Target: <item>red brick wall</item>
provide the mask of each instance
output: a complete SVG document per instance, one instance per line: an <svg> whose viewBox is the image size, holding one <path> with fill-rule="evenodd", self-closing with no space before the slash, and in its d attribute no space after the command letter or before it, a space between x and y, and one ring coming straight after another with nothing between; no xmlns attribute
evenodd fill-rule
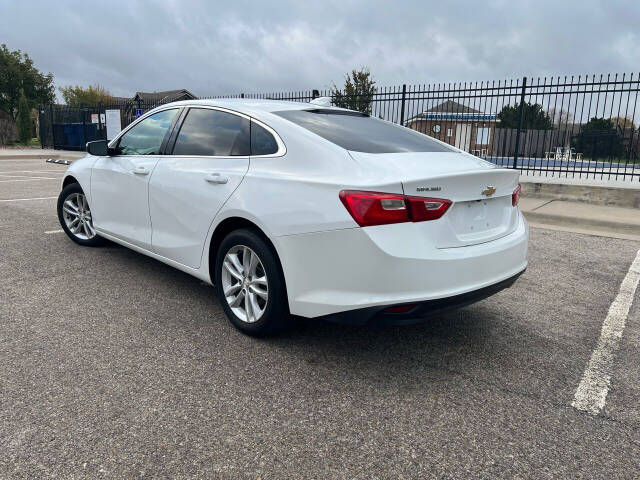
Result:
<svg viewBox="0 0 640 480"><path fill-rule="evenodd" d="M495 122L466 122L459 120L445 120L421 119L412 121L408 126L415 130L426 134L451 145L455 146L456 132L456 127L461 124L471 125L470 138L470 153L474 150L481 150L486 149L489 153L492 152L493 146ZM490 136L488 144L477 144L477 128L490 128ZM440 132L436 134L433 130L433 125L440 125ZM461 146L465 145L466 141L462 140Z"/></svg>

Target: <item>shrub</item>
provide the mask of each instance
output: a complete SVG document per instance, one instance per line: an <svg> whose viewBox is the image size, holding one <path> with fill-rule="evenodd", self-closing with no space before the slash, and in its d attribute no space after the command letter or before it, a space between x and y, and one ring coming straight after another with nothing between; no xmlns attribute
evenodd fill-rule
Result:
<svg viewBox="0 0 640 480"><path fill-rule="evenodd" d="M30 111L27 100L23 92L22 92L19 100L18 109L18 133L19 141L25 145L27 144L32 137L32 128L30 115Z"/></svg>

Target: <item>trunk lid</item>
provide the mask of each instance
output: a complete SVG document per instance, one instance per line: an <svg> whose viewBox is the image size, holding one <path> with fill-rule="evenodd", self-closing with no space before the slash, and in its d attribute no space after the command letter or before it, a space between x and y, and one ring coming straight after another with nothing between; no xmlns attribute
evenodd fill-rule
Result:
<svg viewBox="0 0 640 480"><path fill-rule="evenodd" d="M427 236L440 248L462 247L491 241L507 235L517 229L518 209L512 206L512 194L518 183L519 175L517 171L500 168L479 158L467 154L455 152L419 152L376 154L357 152L349 152L355 161L365 169L372 169L388 179L394 178L400 180L405 194L410 196L447 199L454 202L443 217L437 220L415 223L416 227L420 233Z"/></svg>

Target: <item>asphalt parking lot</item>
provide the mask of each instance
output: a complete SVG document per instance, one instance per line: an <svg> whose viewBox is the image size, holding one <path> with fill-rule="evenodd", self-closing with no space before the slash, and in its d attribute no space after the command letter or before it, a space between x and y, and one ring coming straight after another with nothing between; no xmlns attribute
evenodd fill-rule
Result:
<svg viewBox="0 0 640 480"><path fill-rule="evenodd" d="M610 384L604 408L595 416L572 407L574 396L600 337L603 323L640 246L639 242L540 229L531 230L530 267L513 287L479 303L416 326L397 328L348 327L316 321L300 322L283 336L259 341L242 335L228 323L211 287L168 266L118 246L95 249L78 247L60 232L54 204L64 167L47 164L42 160L0 160L0 405L0 478L206 477L211 478L558 478L639 478L640 462L640 295L637 290L612 364Z"/></svg>

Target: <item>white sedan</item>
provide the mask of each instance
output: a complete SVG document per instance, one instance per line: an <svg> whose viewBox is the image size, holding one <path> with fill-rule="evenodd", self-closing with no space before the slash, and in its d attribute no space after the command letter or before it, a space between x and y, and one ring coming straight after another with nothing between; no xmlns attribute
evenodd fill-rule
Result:
<svg viewBox="0 0 640 480"><path fill-rule="evenodd" d="M474 302L512 284L527 266L528 227L517 205L520 191L517 171L503 169L415 131L350 110L280 101L235 99L175 102L152 110L125 129L111 141L89 142L87 156L74 162L65 173L57 208L62 229L79 245L96 246L108 239L161 261L214 285L226 314L237 328L250 335L263 335L282 329L290 315L358 323L377 322L398 324L414 322L445 309Z"/></svg>

